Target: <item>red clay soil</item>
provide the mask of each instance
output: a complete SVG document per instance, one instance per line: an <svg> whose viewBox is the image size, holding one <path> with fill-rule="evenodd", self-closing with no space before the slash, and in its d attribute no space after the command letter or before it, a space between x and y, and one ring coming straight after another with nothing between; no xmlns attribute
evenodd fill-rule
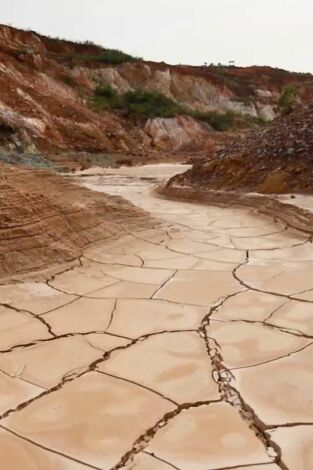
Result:
<svg viewBox="0 0 313 470"><path fill-rule="evenodd" d="M211 158L194 164L193 168L182 175L178 175L170 180L169 186L186 185L209 190L230 190L253 191L264 193L281 193L292 192L313 193L313 101L308 104L300 107L292 113L277 119L268 129L253 133L218 152Z"/></svg>
<svg viewBox="0 0 313 470"><path fill-rule="evenodd" d="M0 281L18 275L32 271L44 270L53 266L70 262L79 257L85 247L92 243L110 238L120 233L123 227L128 229L130 226L147 224L149 220L145 213L120 198L94 192L72 183L69 179L46 171L22 169L3 165L0 169L0 206L1 210L0 227Z"/></svg>
<svg viewBox="0 0 313 470"><path fill-rule="evenodd" d="M26 149L28 145L35 144L37 149L43 152L63 151L114 152L126 152L141 153L143 148L143 139L142 132L130 123L113 114L104 112L100 114L91 109L88 105L89 96L92 92L88 86L72 76L71 69L66 67L54 60L52 51L48 51L45 44L38 35L34 33L0 25L0 133L5 129L8 136L16 134ZM67 42L46 39L47 44L56 46L64 52L72 50ZM77 45L82 51L91 49L86 46Z"/></svg>

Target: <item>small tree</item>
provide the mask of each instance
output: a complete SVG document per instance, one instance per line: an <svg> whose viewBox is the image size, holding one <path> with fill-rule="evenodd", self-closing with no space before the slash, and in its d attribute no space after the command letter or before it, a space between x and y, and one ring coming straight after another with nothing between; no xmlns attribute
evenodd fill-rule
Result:
<svg viewBox="0 0 313 470"><path fill-rule="evenodd" d="M299 91L297 87L293 85L287 85L287 86L283 88L282 92L278 100L278 107L282 114L288 114L294 110L296 106L298 99L299 95Z"/></svg>

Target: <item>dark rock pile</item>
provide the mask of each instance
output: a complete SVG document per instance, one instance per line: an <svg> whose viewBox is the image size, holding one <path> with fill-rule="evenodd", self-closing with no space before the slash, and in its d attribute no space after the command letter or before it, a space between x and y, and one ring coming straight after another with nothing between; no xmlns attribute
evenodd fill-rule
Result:
<svg viewBox="0 0 313 470"><path fill-rule="evenodd" d="M251 156L253 154L259 158L278 157L284 158L299 155L301 159L306 158L312 159L313 143L313 102L298 109L297 111L279 119L270 127L264 131L254 133L248 136L245 140L236 142L230 147L219 152L218 156L241 155Z"/></svg>
<svg viewBox="0 0 313 470"><path fill-rule="evenodd" d="M181 184L196 184L209 189L258 191L266 193L301 192L313 192L313 102L309 102L289 115L278 118L268 129L253 133L216 153L212 158L195 164L192 169L183 175L175 177L170 184L174 182Z"/></svg>

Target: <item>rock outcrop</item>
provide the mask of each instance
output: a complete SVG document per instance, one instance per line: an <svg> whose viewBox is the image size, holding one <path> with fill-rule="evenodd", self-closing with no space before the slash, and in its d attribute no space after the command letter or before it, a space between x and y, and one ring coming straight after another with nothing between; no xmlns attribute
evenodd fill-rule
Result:
<svg viewBox="0 0 313 470"><path fill-rule="evenodd" d="M207 124L199 122L190 117L178 117L176 118L161 118L149 119L146 124L144 130L151 139L153 147L163 150L165 150L171 147L175 150L184 149L190 149L197 141L197 145L203 149L207 146L209 147L210 142L208 135L213 132L213 129Z"/></svg>

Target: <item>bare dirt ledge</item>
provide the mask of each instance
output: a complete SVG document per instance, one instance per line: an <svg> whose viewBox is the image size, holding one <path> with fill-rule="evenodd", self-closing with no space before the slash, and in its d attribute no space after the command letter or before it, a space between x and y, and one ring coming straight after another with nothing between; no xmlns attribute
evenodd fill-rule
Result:
<svg viewBox="0 0 313 470"><path fill-rule="evenodd" d="M135 226L139 227L148 225L152 222L147 214L121 198L94 192L74 184L68 178L46 171L13 167L3 164L0 168L0 283L6 282L26 273L49 270L60 271L65 265L78 259L89 244L117 237L128 229Z"/></svg>
<svg viewBox="0 0 313 470"><path fill-rule="evenodd" d="M313 235L313 212L294 205L279 201L273 194L272 196L253 193L245 193L234 191L228 191L206 190L192 186L184 185L179 185L171 179L167 184L159 187L156 190L158 195L164 197L174 200L181 200L211 205L229 205L249 207L255 208L262 214L268 215L285 222L288 226L306 233Z"/></svg>

